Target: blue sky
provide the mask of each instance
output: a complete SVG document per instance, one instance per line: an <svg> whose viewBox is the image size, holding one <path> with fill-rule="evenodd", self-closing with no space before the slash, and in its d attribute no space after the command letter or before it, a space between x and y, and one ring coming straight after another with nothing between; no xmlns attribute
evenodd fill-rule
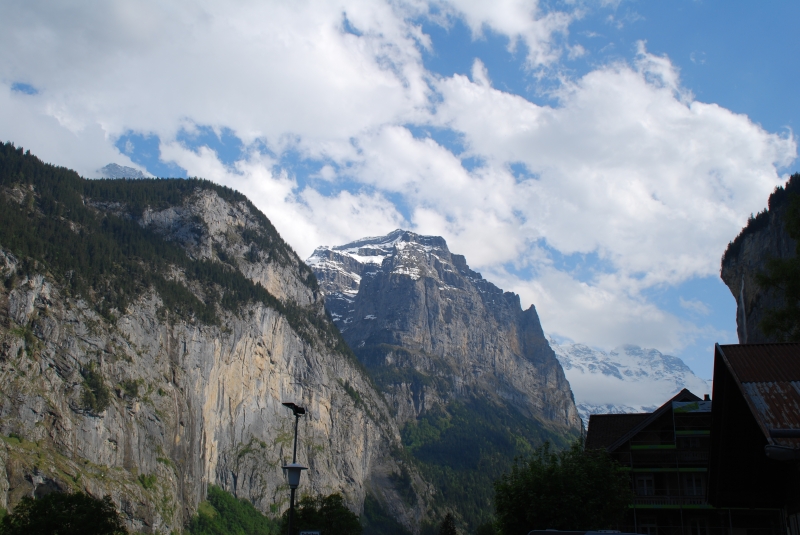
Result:
<svg viewBox="0 0 800 535"><path fill-rule="evenodd" d="M546 331L558 339L609 349L628 342L680 356L701 376L710 379L713 342L735 342L735 302L718 277L719 257L750 214L763 208L771 190L797 170L799 52L793 24L800 19L800 4L791 2L609 1L342 0L335 2L152 2L136 6L114 1L92 6L63 2L5 2L0 8L0 137L91 178L108 162L134 166L156 176L201 176L233 187L250 196L303 257L319 244L334 245L401 227L445 237L453 250L500 287L519 293L525 306L535 303Z"/></svg>

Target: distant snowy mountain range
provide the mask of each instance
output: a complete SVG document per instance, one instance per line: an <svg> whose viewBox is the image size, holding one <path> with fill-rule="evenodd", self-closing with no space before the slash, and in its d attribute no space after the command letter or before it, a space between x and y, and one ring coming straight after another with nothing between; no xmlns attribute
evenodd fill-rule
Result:
<svg viewBox="0 0 800 535"><path fill-rule="evenodd" d="M579 413L586 424L590 414L613 413L649 412L661 405L681 389L686 388L700 397L711 392L711 383L699 377L679 358L664 354L654 349L646 349L631 345L622 346L607 353L581 344L570 344L560 345L551 338L550 344L563 368L572 388Z"/></svg>

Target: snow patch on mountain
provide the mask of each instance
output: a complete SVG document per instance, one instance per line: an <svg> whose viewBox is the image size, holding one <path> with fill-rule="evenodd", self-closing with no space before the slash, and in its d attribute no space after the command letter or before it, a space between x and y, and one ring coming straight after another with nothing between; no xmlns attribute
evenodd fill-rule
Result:
<svg viewBox="0 0 800 535"><path fill-rule="evenodd" d="M625 345L607 353L581 344L570 344L560 345L551 337L550 344L563 368L572 388L581 418L587 423L590 414L650 412L661 405L684 387L700 397L711 392L711 383L699 377L679 358L664 354L654 349L647 349L632 345Z"/></svg>
<svg viewBox="0 0 800 535"><path fill-rule="evenodd" d="M346 331L355 320L353 304L363 278L375 276L384 269L393 274L404 275L416 281L424 276L432 274L429 260L435 258L444 272L454 272L456 268L450 265L450 261L445 259L450 257L464 259L459 255L451 255L443 238L436 236L423 236L400 228L384 236L368 237L340 246L323 246L316 248L306 262L314 271L326 300L326 306L334 321L342 332ZM485 284L478 273L471 273L478 277L473 282ZM386 259L390 262L383 266ZM452 288L446 285L441 288Z"/></svg>

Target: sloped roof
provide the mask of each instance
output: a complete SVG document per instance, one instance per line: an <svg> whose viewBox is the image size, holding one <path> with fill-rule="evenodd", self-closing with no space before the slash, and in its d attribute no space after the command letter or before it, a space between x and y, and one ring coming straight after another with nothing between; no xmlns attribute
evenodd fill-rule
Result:
<svg viewBox="0 0 800 535"><path fill-rule="evenodd" d="M596 414L590 415L585 444L585 449L606 449L618 439L636 426L644 420L650 417L652 413L633 413L631 414Z"/></svg>
<svg viewBox="0 0 800 535"><path fill-rule="evenodd" d="M689 401L701 401L701 398L684 388L655 411L651 413L643 413L619 415L611 414L602 415L591 415L586 440L586 449L604 448L610 452L614 451L666 412L672 410L672 402ZM600 422L597 428L597 440L589 434L593 433L592 426L595 421ZM628 423L632 426L625 430L621 428ZM603 422L604 417L610 417L607 422ZM620 416L631 418L612 418ZM611 435L618 431L616 437ZM597 416L602 418L595 420Z"/></svg>
<svg viewBox="0 0 800 535"><path fill-rule="evenodd" d="M785 435L800 434L800 343L774 344L717 345L717 351L736 382L765 437L770 444L796 448L800 448L800 436L794 437Z"/></svg>

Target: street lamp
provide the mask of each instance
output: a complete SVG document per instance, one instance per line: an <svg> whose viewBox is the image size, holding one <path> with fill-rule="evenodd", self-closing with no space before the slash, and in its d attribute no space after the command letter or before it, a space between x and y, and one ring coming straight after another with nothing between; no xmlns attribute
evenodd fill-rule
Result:
<svg viewBox="0 0 800 535"><path fill-rule="evenodd" d="M308 468L296 462L296 458L297 440L299 417L306 413L306 409L291 402L284 402L283 405L292 410L295 417L295 425L294 442L292 463L282 467L290 487L290 503L288 527L288 534L292 535L292 528L294 509L295 490L298 486L302 470L306 470Z"/></svg>

